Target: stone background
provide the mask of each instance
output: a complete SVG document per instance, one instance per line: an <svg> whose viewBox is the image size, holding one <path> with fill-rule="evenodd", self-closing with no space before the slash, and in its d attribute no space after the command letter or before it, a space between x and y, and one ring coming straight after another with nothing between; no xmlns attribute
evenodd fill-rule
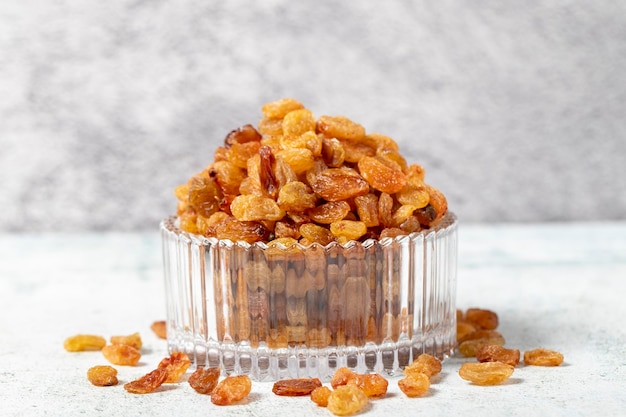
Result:
<svg viewBox="0 0 626 417"><path fill-rule="evenodd" d="M287 96L299 99L316 114L346 115L367 128L396 138L408 160L424 165L428 182L445 192L452 208L464 222L508 222L626 220L626 2L557 0L455 2L451 1L355 1L351 2L270 0L261 2L180 0L44 1L1 1L0 7L0 231L156 230L159 220L175 211L173 188L206 165L227 132L243 124L258 121L262 103Z"/></svg>

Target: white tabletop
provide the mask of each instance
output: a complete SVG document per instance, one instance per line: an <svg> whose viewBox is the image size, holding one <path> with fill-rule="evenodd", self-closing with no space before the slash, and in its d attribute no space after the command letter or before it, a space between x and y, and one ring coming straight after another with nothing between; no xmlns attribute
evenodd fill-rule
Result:
<svg viewBox="0 0 626 417"><path fill-rule="evenodd" d="M250 397L241 404L225 407L213 406L209 397L195 393L187 383L167 386L147 396L125 393L122 384L151 371L166 354L166 342L157 338L148 328L153 321L165 318L159 238L157 232L144 234L0 235L0 304L4 312L0 321L0 415L50 415L55 416L92 415L157 416L332 415L325 409L316 407L308 398L280 398L271 393L272 382L254 382ZM519 365L510 381L500 386L482 387L470 384L458 377L458 368L465 359L455 357L445 360L442 374L435 380L427 397L407 398L397 389L397 378L391 378L387 397L372 401L362 415L417 416L422 415L541 416L625 415L626 411L626 242L626 223L510 225L460 225L457 306L463 309L476 306L495 310L500 316L500 328L509 346L524 350L542 346L560 351L566 356L564 364L554 369ZM107 337L139 331L144 341L143 355L138 367L118 367L120 385L106 388L93 387L86 379L86 370L95 364L107 364L100 352L67 353L63 348L64 338L77 333L95 333Z"/></svg>

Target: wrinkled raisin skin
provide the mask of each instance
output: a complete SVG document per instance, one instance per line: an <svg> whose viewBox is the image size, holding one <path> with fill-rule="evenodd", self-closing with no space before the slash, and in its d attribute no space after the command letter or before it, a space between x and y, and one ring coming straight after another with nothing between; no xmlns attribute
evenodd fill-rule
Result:
<svg viewBox="0 0 626 417"><path fill-rule="evenodd" d="M273 384L272 392L277 395L282 396L305 396L310 394L315 389L322 386L321 381L317 378L297 378L295 379L289 379L277 381Z"/></svg>
<svg viewBox="0 0 626 417"><path fill-rule="evenodd" d="M197 368L189 377L188 382L193 389L197 392L201 394L211 394L215 387L217 386L220 373L220 368Z"/></svg>
<svg viewBox="0 0 626 417"><path fill-rule="evenodd" d="M141 394L145 394L153 392L161 386L165 381L167 377L167 372L163 369L158 368L136 380L130 382L124 385L124 389L130 393Z"/></svg>
<svg viewBox="0 0 626 417"><path fill-rule="evenodd" d="M241 400L242 400L248 396L251 390L251 381L249 377L245 375L241 375L239 376L229 376L219 382L212 392L211 395L211 403L218 405L229 405Z"/></svg>
<svg viewBox="0 0 626 417"><path fill-rule="evenodd" d="M113 386L118 384L117 374L117 370L110 366L106 365L101 365L89 368L87 372L87 378L93 385L98 386Z"/></svg>

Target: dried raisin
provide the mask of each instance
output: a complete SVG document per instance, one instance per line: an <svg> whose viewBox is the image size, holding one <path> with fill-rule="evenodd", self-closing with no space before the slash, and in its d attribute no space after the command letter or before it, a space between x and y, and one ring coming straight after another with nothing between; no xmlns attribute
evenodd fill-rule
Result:
<svg viewBox="0 0 626 417"><path fill-rule="evenodd" d="M173 352L169 357L162 359L157 368L163 369L167 372L166 383L175 383L179 381L189 367L191 363L190 359L186 353L180 352Z"/></svg>
<svg viewBox="0 0 626 417"><path fill-rule="evenodd" d="M140 394L144 394L153 392L161 386L165 381L167 376L167 372L163 369L158 368L154 370L138 379L125 384L124 387L125 390L131 393Z"/></svg>
<svg viewBox="0 0 626 417"><path fill-rule="evenodd" d="M211 403L218 405L230 405L247 397L251 390L251 379L246 375L241 375L239 376L228 376L217 384L217 385L213 390L211 394Z"/></svg>
<svg viewBox="0 0 626 417"><path fill-rule="evenodd" d="M459 370L459 374L462 378L471 382L477 385L495 385L500 384L508 379L514 373L514 367L505 363L497 362L480 362L476 363L464 363Z"/></svg>
<svg viewBox="0 0 626 417"><path fill-rule="evenodd" d="M98 386L112 386L118 384L117 374L117 370L111 366L105 365L95 366L88 369L87 374L87 378L93 385Z"/></svg>
<svg viewBox="0 0 626 417"><path fill-rule="evenodd" d="M97 335L83 334L79 334L68 338L64 341L64 349L69 352L90 351L94 351L101 350L106 344L106 340L104 337Z"/></svg>
<svg viewBox="0 0 626 417"><path fill-rule="evenodd" d="M141 357L141 353L135 348L133 346L121 344L113 344L105 346L102 350L102 355L111 363L115 365L128 366L135 366L139 361Z"/></svg>
<svg viewBox="0 0 626 417"><path fill-rule="evenodd" d="M332 391L328 399L327 408L334 414L340 416L345 416L357 413L366 407L369 401L367 395L355 385L349 384L345 385L339 386Z"/></svg>
<svg viewBox="0 0 626 417"><path fill-rule="evenodd" d="M563 363L564 357L562 353L556 351L543 348L536 348L538 349L529 350L524 352L524 362L526 365L543 366L558 366Z"/></svg>
<svg viewBox="0 0 626 417"><path fill-rule="evenodd" d="M296 378L294 379L289 379L277 381L273 384L272 392L277 395L282 396L302 396L309 395L315 389L322 386L321 381L317 378Z"/></svg>
<svg viewBox="0 0 626 417"><path fill-rule="evenodd" d="M220 374L220 368L198 368L188 377L188 382L193 389L197 392L201 394L211 394L214 389L217 385Z"/></svg>

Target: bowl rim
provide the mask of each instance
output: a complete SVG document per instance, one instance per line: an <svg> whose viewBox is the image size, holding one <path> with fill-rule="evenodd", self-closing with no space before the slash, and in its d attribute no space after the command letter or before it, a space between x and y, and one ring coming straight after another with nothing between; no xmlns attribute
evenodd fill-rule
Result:
<svg viewBox="0 0 626 417"><path fill-rule="evenodd" d="M406 240L414 240L420 236L425 237L434 233L439 233L457 225L459 220L454 212L447 211L437 223L433 227L410 233L393 237L386 237L382 239L369 238L363 241L352 240L342 243L335 241L331 242L326 245L322 245L316 242L306 245L297 242L287 245L280 242L275 243L260 241L251 243L244 241L234 241L227 239L220 239L192 233L184 231L179 227L179 217L176 215L169 216L163 219L160 224L161 230L169 232L200 245L207 246L223 246L232 247L237 246L247 249L256 247L262 250L272 249L289 250L295 249L305 251L311 248L329 250L336 248L348 249L358 246L365 248L376 246L387 246L391 245L395 242L402 242Z"/></svg>

